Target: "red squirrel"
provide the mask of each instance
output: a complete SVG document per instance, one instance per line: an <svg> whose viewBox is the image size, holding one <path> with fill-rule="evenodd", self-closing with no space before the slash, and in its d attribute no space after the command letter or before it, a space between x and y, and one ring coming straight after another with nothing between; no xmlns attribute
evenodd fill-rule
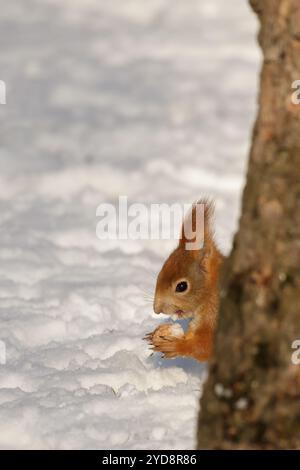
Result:
<svg viewBox="0 0 300 470"><path fill-rule="evenodd" d="M174 324L168 323L161 325L145 337L154 351L162 352L164 358L174 358L178 356L187 356L200 361L206 361L210 359L212 352L219 305L219 278L220 270L224 257L215 244L212 227L213 203L203 198L193 205L192 209L183 223L180 240L178 245L165 262L158 276L156 285L154 303L154 310L156 314L163 313L179 319L190 319L187 331L174 328ZM190 222L194 232L197 225L195 224L197 203L203 206L204 221L202 242L198 249L186 250L187 244L190 240L185 237L185 223Z"/></svg>

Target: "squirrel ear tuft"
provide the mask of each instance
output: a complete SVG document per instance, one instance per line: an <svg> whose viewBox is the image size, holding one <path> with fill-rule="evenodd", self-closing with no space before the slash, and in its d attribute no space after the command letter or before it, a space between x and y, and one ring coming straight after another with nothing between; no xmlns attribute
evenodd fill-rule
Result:
<svg viewBox="0 0 300 470"><path fill-rule="evenodd" d="M185 218L182 226L181 237L179 241L179 246L186 250L193 250L195 254L202 250L208 254L210 253L213 242L213 234L211 226L211 221L214 211L214 205L211 200L204 198L195 202Z"/></svg>

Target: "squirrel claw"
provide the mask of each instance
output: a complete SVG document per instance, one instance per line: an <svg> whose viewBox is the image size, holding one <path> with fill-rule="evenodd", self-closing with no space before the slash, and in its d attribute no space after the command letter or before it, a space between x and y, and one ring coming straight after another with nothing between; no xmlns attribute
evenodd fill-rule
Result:
<svg viewBox="0 0 300 470"><path fill-rule="evenodd" d="M151 339L153 335L153 333L147 333L142 339L146 341L151 341Z"/></svg>
<svg viewBox="0 0 300 470"><path fill-rule="evenodd" d="M172 342L173 340L174 339L164 336L159 336L159 338L164 339L162 340Z"/></svg>

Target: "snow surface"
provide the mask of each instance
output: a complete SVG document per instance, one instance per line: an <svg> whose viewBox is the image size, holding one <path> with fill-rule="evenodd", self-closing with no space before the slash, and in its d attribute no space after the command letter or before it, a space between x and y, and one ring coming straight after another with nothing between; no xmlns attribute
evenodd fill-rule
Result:
<svg viewBox="0 0 300 470"><path fill-rule="evenodd" d="M255 39L256 21L245 0L193 0L177 2L173 0L12 0L1 3L0 34L0 77L7 85L7 105L0 105L0 184L1 240L0 339L6 343L7 363L0 366L0 448L124 448L128 449L193 448L199 398L206 372L205 366L188 360L162 361L158 355L151 355L141 338L162 320L153 314L147 293L153 293L156 274L174 242L160 241L126 241L100 242L96 237L96 207L102 202L116 203L119 195L128 195L130 202L191 202L203 194L214 197L217 205L217 238L224 251L228 252L237 221L240 195L243 186L249 137L254 116L259 54Z"/></svg>

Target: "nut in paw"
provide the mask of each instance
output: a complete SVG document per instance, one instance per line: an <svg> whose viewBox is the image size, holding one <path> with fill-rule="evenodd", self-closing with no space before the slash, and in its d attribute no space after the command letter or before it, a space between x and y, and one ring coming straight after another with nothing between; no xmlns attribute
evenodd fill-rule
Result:
<svg viewBox="0 0 300 470"><path fill-rule="evenodd" d="M184 333L182 329L179 324L162 324L153 332L145 336L145 338L149 343L154 351L161 352L165 358L173 358L180 354L180 346L183 341Z"/></svg>

